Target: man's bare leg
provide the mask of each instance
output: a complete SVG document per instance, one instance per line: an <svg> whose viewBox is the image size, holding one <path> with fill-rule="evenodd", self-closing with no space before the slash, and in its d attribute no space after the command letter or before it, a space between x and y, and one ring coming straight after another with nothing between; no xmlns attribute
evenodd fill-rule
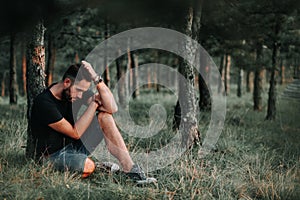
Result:
<svg viewBox="0 0 300 200"><path fill-rule="evenodd" d="M119 131L111 114L103 112L98 113L98 121L103 131L104 136L106 144L110 153L118 159L122 167L124 172L129 172L134 164L130 156L127 148L125 144L122 136Z"/></svg>

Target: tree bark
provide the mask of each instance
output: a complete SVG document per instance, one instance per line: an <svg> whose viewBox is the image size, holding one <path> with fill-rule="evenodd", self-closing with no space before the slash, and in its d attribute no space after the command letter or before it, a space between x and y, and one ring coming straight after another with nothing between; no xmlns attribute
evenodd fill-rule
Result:
<svg viewBox="0 0 300 200"><path fill-rule="evenodd" d="M237 85L237 96L240 97L242 96L242 84L243 80L242 82L243 75L243 71L239 66L238 70L238 74Z"/></svg>
<svg viewBox="0 0 300 200"><path fill-rule="evenodd" d="M70 62L75 62L77 64L81 63L80 62L79 55L77 51L75 54L74 61L72 57L72 61Z"/></svg>
<svg viewBox="0 0 300 200"><path fill-rule="evenodd" d="M180 109L176 109L174 114L174 122L176 117L180 116L180 130L182 133L182 145L189 148L194 144L200 142L200 133L198 129L198 122L196 116L196 106L194 88L194 71L193 67L187 61L180 59L179 66L179 73L181 73L185 79L185 81L179 79L179 99ZM201 15L202 1L195 0L193 6L190 6L187 15L184 33L197 41L199 36ZM185 43L183 46L183 50L186 55L191 56L195 55L195 49L191 44ZM180 110L180 113L176 113L176 110Z"/></svg>
<svg viewBox="0 0 300 200"><path fill-rule="evenodd" d="M26 64L26 46L24 41L22 44L22 76L23 90L23 94L25 97L27 93L26 86L26 67L27 69Z"/></svg>
<svg viewBox="0 0 300 200"><path fill-rule="evenodd" d="M199 102L199 107L201 111L210 111L211 109L211 101L209 92L206 82L207 84L209 80L209 76L210 70L209 65L208 65L206 56L201 52L200 59L200 70L201 74L199 74L198 79L199 95L200 93Z"/></svg>
<svg viewBox="0 0 300 200"><path fill-rule="evenodd" d="M229 86L230 80L230 72L231 60L231 56L228 54L226 54L225 57L225 62L224 75L223 73L224 77L224 90L225 88L224 94L227 96L229 94L230 88L230 84Z"/></svg>
<svg viewBox="0 0 300 200"><path fill-rule="evenodd" d="M276 21L274 32L275 37L273 45L272 58L272 64L271 73L269 90L268 105L266 120L275 120L276 116L276 72L275 74L276 70L278 61L279 51L279 45L277 41L277 38L279 33L280 27L280 23L278 19Z"/></svg>
<svg viewBox="0 0 300 200"><path fill-rule="evenodd" d="M4 97L5 97L6 91L6 83L7 75L8 71L5 71L4 70L2 79L1 84L1 96Z"/></svg>
<svg viewBox="0 0 300 200"><path fill-rule="evenodd" d="M127 64L128 76L126 78L127 86L126 90L127 88L127 94L129 95L133 94L132 93L133 83L132 85L133 79L132 81L133 77L133 73L131 69L131 54L132 52L130 50L130 38L128 42L127 55Z"/></svg>
<svg viewBox="0 0 300 200"><path fill-rule="evenodd" d="M156 68L156 64L155 66L154 64L153 69L151 73L153 78L153 86L156 90L157 89L158 79Z"/></svg>
<svg viewBox="0 0 300 200"><path fill-rule="evenodd" d="M152 76L150 68L147 68L147 88L150 89L152 88L152 85L151 80L152 82L151 78Z"/></svg>
<svg viewBox="0 0 300 200"><path fill-rule="evenodd" d="M110 73L109 68L107 62L107 45L105 49L104 55L105 53L104 58L104 65L105 69L103 77L105 83L110 89ZM109 30L110 32L109 28L109 25L107 21L107 18L105 21L105 27L104 36L105 40L109 38L110 37ZM106 43L104 44L106 45Z"/></svg>
<svg viewBox="0 0 300 200"><path fill-rule="evenodd" d="M139 85L138 79L139 75L138 74L138 58L136 55L135 57L133 53L131 55L132 57L131 58L133 62L131 62L131 67L133 67L132 70L132 79L133 77L132 81L134 82L132 82L134 90L132 96L133 94L133 98L136 99L138 98L140 93L139 90L138 83Z"/></svg>
<svg viewBox="0 0 300 200"><path fill-rule="evenodd" d="M28 124L27 139L26 156L29 158L34 158L35 154L34 153L34 149L35 139L32 134L30 127L31 119L31 111L33 103L34 98L39 94L45 89L45 72L44 74L45 66L45 55L44 38L45 28L41 20L35 27L32 33L32 37L28 44L27 51L27 55L28 59L27 68L27 112ZM46 114L45 112L40 114Z"/></svg>
<svg viewBox="0 0 300 200"><path fill-rule="evenodd" d="M276 59L276 55L278 51L276 46L278 45L274 44L272 56L272 68L270 80L269 92L268 95L269 95L268 100L268 106L266 120L275 120L276 114L276 85L275 70L277 62Z"/></svg>
<svg viewBox="0 0 300 200"><path fill-rule="evenodd" d="M126 107L125 106L125 100L126 96L125 91L126 87L125 89L125 80L126 82L124 75L124 70L122 68L120 61L120 59L116 59L117 76L117 80L119 81L118 87L118 91L119 103L122 108ZM118 57L120 56L120 52L119 51Z"/></svg>
<svg viewBox="0 0 300 200"><path fill-rule="evenodd" d="M53 81L53 77L54 67L56 56L56 50L54 42L54 37L51 35L49 35L48 42L48 60L46 70L46 85L49 86L51 85Z"/></svg>
<svg viewBox="0 0 300 200"><path fill-rule="evenodd" d="M253 99L254 103L254 110L258 111L262 111L262 99L263 81L263 72L261 60L262 52L262 45L260 42L257 46L256 55L256 65L254 81Z"/></svg>
<svg viewBox="0 0 300 200"><path fill-rule="evenodd" d="M9 88L10 104L17 104L17 97L18 89L17 82L16 65L16 56L15 39L15 34L13 33L11 33L10 46L10 77Z"/></svg>
<svg viewBox="0 0 300 200"><path fill-rule="evenodd" d="M130 86L130 95L132 91L132 95L133 99L134 99L138 98L139 94L138 81L138 59L134 54L134 53L130 51L131 41L131 39L129 39L128 57L129 68L130 72L130 76L129 80Z"/></svg>
<svg viewBox="0 0 300 200"><path fill-rule="evenodd" d="M251 79L251 73L253 73L249 70L247 70L246 79L246 92L249 92L247 93L251 92L251 82L250 77Z"/></svg>
<svg viewBox="0 0 300 200"><path fill-rule="evenodd" d="M160 69L158 65L156 63L155 67L154 71L156 74L156 81L155 85L156 89L156 92L160 92L160 87L161 87L159 83L160 82L159 78L160 80ZM159 55L157 51L155 53L155 57L157 61L155 62L157 63L159 62L158 59L159 59Z"/></svg>
<svg viewBox="0 0 300 200"><path fill-rule="evenodd" d="M280 85L284 84L286 82L285 77L285 67L283 63L283 58L281 58L280 61Z"/></svg>
<svg viewBox="0 0 300 200"><path fill-rule="evenodd" d="M219 69L220 77L223 77L223 73L224 63L224 56L222 53L222 56L220 58L220 64ZM225 91L222 91L222 84L223 84L222 80L220 80L218 88L218 92L220 93Z"/></svg>

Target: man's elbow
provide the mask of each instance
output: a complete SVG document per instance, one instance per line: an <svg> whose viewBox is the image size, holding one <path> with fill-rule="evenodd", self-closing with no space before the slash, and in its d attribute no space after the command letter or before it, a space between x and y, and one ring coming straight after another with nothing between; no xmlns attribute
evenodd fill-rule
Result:
<svg viewBox="0 0 300 200"><path fill-rule="evenodd" d="M117 112L118 111L118 107L117 106L113 106L115 107L112 107L111 112L113 114Z"/></svg>
<svg viewBox="0 0 300 200"><path fill-rule="evenodd" d="M78 140L80 139L80 136L79 135L75 135L74 137L73 135L73 139Z"/></svg>
<svg viewBox="0 0 300 200"><path fill-rule="evenodd" d="M72 135L71 134L71 138L73 138L75 140L79 140L80 138L80 136L76 129L75 129Z"/></svg>

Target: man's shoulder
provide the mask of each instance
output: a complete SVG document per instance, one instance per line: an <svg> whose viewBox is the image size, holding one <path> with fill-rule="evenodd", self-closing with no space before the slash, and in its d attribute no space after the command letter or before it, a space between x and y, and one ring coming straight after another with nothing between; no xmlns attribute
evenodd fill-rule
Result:
<svg viewBox="0 0 300 200"><path fill-rule="evenodd" d="M50 91L47 89L46 89L40 93L34 100L34 103L37 104L46 104L50 103L51 105L51 103L55 104L55 102L51 95Z"/></svg>
<svg viewBox="0 0 300 200"><path fill-rule="evenodd" d="M34 100L36 101L44 99L48 99L49 97L49 90L45 89L41 92L41 93L36 96Z"/></svg>

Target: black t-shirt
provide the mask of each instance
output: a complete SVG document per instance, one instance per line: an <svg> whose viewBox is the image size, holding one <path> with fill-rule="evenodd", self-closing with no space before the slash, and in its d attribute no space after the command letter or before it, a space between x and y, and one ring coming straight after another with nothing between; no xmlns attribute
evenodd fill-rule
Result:
<svg viewBox="0 0 300 200"><path fill-rule="evenodd" d="M73 112L74 111L75 116L77 115L76 111L72 110L72 103L67 101L57 100L51 92L50 89L53 85L52 85L36 97L32 108L31 117L31 128L33 137L33 141L35 145L35 157L38 158L43 155L48 155L53 153L61 149L65 146L73 142L77 141L61 133L56 131L48 126L49 124L57 122L64 118L72 125L74 125L74 121ZM84 96L81 100L77 100L76 104L83 104L86 100L89 97L93 94L90 90L83 95ZM75 105L77 106L73 108L78 108L81 106Z"/></svg>

